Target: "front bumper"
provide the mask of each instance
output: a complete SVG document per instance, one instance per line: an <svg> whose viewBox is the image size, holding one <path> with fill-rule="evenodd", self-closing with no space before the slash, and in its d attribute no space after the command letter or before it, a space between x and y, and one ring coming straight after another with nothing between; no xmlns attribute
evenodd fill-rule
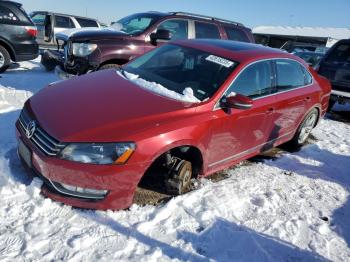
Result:
<svg viewBox="0 0 350 262"><path fill-rule="evenodd" d="M30 160L31 162L31 167L26 166L37 176L42 179L44 183L42 189L42 193L46 196L52 199L75 207L91 209L97 209L104 210L111 209L115 210L128 208L133 203L133 199L136 188L141 178L148 166L148 163L134 164L128 164L119 166L115 165L103 165L85 164L62 160L56 157L51 157L46 155L39 149L23 134L17 122L16 134L18 141L22 141L26 147L30 150L31 154ZM51 182L76 186L83 188L90 188L100 190L108 190L107 195L100 199L92 199L74 196L62 193L53 186Z"/></svg>

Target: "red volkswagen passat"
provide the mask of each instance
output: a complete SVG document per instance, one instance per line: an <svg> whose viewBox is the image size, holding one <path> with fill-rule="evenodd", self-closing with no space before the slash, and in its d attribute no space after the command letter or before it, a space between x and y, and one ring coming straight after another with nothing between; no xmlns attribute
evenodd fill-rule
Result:
<svg viewBox="0 0 350 262"><path fill-rule="evenodd" d="M329 82L315 73L303 60L284 52L256 45L222 40L190 40L166 44L130 62L119 70L106 70L50 85L39 92L27 101L16 124L20 158L44 181L42 192L50 198L77 207L97 209L124 209L132 204L135 191L142 178L154 175L171 194L180 194L187 191L192 177L209 175L274 146L287 142L297 146L303 144L313 128L326 111L331 90Z"/></svg>

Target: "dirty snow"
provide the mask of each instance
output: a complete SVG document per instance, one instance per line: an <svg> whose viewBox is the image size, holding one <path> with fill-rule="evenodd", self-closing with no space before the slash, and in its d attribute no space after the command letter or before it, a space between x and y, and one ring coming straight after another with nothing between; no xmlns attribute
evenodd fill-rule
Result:
<svg viewBox="0 0 350 262"><path fill-rule="evenodd" d="M237 167L227 171L230 177L217 183L202 179L200 188L183 196L174 198L162 206L133 206L128 210L112 212L84 211L54 202L40 195L40 180L31 178L23 169L17 157L14 125L19 113L19 109L27 97L39 90L46 84L57 80L54 74L45 72L37 61L21 63L21 67L0 75L0 205L0 261L46 261L59 260L82 261L244 261L350 261L350 196L350 125L326 119L312 132L316 140L297 153L283 153L277 159Z"/></svg>
<svg viewBox="0 0 350 262"><path fill-rule="evenodd" d="M194 96L193 89L189 87L186 87L183 92L183 94L180 94L174 91L168 89L160 84L153 82L151 82L141 78L137 75L129 72L123 71L127 79L133 82L141 87L151 91L160 95L181 101L186 102L196 103L201 102L199 99ZM118 70L117 72L123 77L124 77Z"/></svg>

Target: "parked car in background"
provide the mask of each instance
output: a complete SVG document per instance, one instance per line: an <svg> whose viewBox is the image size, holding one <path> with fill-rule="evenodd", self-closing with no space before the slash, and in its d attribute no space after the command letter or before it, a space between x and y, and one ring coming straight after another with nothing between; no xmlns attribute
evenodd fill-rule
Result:
<svg viewBox="0 0 350 262"><path fill-rule="evenodd" d="M149 12L130 15L121 19L117 22L113 23L112 27L117 30L107 29L96 31L81 31L57 34L56 37L65 43L58 48L62 51L58 52L49 51L48 57L55 57L60 64L63 71L69 74L76 75L81 75L90 71L94 71L109 68L115 68L126 63L132 59L147 52L169 40L203 38L226 39L247 42L253 42L254 40L250 29L245 27L240 23L217 18L193 14L178 12L171 13Z"/></svg>
<svg viewBox="0 0 350 262"><path fill-rule="evenodd" d="M318 73L324 76L331 82L332 86L332 92L330 100L329 111L336 102L342 104L346 103L350 103L350 39L346 40L340 40L327 52L325 56L321 61L318 68Z"/></svg>
<svg viewBox="0 0 350 262"><path fill-rule="evenodd" d="M17 62L35 59L38 55L38 45L36 41L37 30L33 23L25 12L20 3L9 1L0 1L0 73L5 71L8 68L12 61Z"/></svg>
<svg viewBox="0 0 350 262"><path fill-rule="evenodd" d="M331 88L328 80L317 75L302 59L282 51L253 44L232 41L203 39L197 40L174 41L155 49L123 66L118 70L106 70L53 84L34 95L26 103L16 124L20 156L26 166L31 168L44 182L42 191L46 196L73 206L92 209L124 209L132 204L135 191L139 183L144 183L151 177L163 184L169 194L181 194L189 190L192 178L209 175L280 144L288 142L294 146L300 147L326 111Z"/></svg>
<svg viewBox="0 0 350 262"><path fill-rule="evenodd" d="M63 31L69 29L79 28L94 27L100 27L100 23L96 20L91 18L77 16L43 11L35 11L30 13L30 17L35 24L38 29L37 41L41 47L56 47L57 45L55 37L55 34Z"/></svg>
<svg viewBox="0 0 350 262"><path fill-rule="evenodd" d="M293 54L301 58L306 62L312 67L316 67L324 56L324 54L323 53L319 53L307 51L302 51L298 52L294 52Z"/></svg>

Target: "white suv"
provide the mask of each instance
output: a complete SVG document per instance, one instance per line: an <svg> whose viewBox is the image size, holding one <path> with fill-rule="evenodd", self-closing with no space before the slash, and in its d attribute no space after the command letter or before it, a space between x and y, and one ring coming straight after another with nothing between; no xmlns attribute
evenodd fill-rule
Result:
<svg viewBox="0 0 350 262"><path fill-rule="evenodd" d="M65 14L61 14L49 12L36 11L29 14L32 20L38 28L37 43L42 47L56 46L55 34L62 31L69 29L77 28L94 27L101 27L101 24L97 20L89 18L70 15Z"/></svg>

